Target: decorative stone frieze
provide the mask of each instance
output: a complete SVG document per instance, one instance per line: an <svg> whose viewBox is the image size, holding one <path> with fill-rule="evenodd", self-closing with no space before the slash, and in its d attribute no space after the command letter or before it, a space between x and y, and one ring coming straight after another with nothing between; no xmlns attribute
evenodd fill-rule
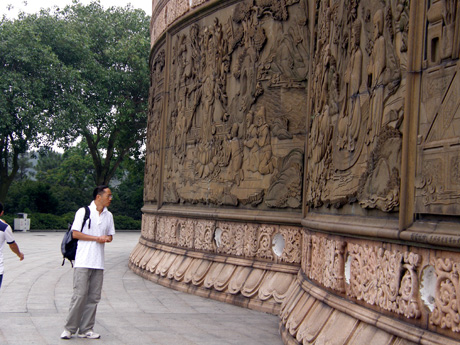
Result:
<svg viewBox="0 0 460 345"><path fill-rule="evenodd" d="M447 330L450 336L456 337L460 330L460 315L457 297L460 293L459 269L460 265L460 253L443 252L380 242L326 235L313 232L305 231L303 236L302 262L301 267L306 277L317 285L364 306L403 319L428 330L438 329ZM426 327L425 321L429 320L430 327Z"/></svg>
<svg viewBox="0 0 460 345"><path fill-rule="evenodd" d="M350 257L350 282L347 289L347 295L372 305L376 305L385 310L404 315L407 318L419 318L421 314L421 307L419 303L418 294L419 288L417 272L419 268L420 259L419 255L409 252L401 252L398 250L386 250L380 247L348 243L347 248L347 253Z"/></svg>
<svg viewBox="0 0 460 345"><path fill-rule="evenodd" d="M326 237L317 236L313 236L305 236L304 240L310 241L307 245L307 252L303 253L306 263L303 267L309 268L308 269L307 273L310 279L314 280L324 286L341 292L345 291L344 278L344 249L346 245L345 241L327 239Z"/></svg>
<svg viewBox="0 0 460 345"><path fill-rule="evenodd" d="M149 279L180 290L279 314L283 341L288 344L451 344L460 342L459 264L460 164L460 0L371 0L367 1L263 0L154 0L152 18L151 84L149 98L142 238L130 256L130 268Z"/></svg>
<svg viewBox="0 0 460 345"><path fill-rule="evenodd" d="M257 225L258 224L218 221L203 220L143 214L143 221L142 236L148 241L200 251L262 260L279 263L300 265L301 259L302 237L300 228L265 224ZM276 255L273 250L273 237L278 234L283 237L285 244L281 255ZM220 239L217 244L216 237L216 232L220 232Z"/></svg>
<svg viewBox="0 0 460 345"><path fill-rule="evenodd" d="M435 274L437 278L436 285L436 294L434 299L435 307L433 311L430 315L430 323L439 327L451 330L455 332L460 332L460 258L453 259L445 256L443 257L435 257L430 260L435 269Z"/></svg>
<svg viewBox="0 0 460 345"><path fill-rule="evenodd" d="M325 291L310 282L305 275L299 274L287 293L282 303L280 313L280 332L285 344L371 344L375 345L394 344L416 344L451 345L458 344L458 340L418 328L397 319L368 309Z"/></svg>

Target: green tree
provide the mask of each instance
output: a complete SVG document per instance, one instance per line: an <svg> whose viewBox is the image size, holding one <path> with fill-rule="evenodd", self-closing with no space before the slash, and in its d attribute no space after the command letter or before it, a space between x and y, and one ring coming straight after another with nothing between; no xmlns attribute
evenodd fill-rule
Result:
<svg viewBox="0 0 460 345"><path fill-rule="evenodd" d="M144 170L144 160L125 160L122 164L122 168L125 173L120 178L120 183L113 188L112 187L114 198L110 207L112 212L117 215L129 216L140 221L142 214L141 209L143 205Z"/></svg>
<svg viewBox="0 0 460 345"><path fill-rule="evenodd" d="M30 178L33 178L34 174L34 171L33 166L34 168L33 159L36 159L35 158L33 153L28 152L20 155L18 160L19 168L15 178L21 181L26 180Z"/></svg>
<svg viewBox="0 0 460 345"><path fill-rule="evenodd" d="M43 10L38 14L30 15L21 14L17 20L1 19L0 26L0 144L0 201L4 200L10 186L19 170L19 156L31 148L50 144L56 140L62 147L66 147L78 140L85 140L93 166L94 184L108 184L125 157L138 157L141 153L145 137L146 127L149 74L148 62L149 54L149 18L142 10L111 7L105 11L97 1L85 6L77 2L63 9Z"/></svg>
<svg viewBox="0 0 460 345"><path fill-rule="evenodd" d="M0 91L0 152L0 201L4 200L10 187L20 168L19 158L33 145L37 145L44 130L56 94L60 93L61 87L60 80L66 69L48 46L43 44L40 38L41 31L37 24L37 15L23 16L16 20L1 19L0 24Z"/></svg>
<svg viewBox="0 0 460 345"><path fill-rule="evenodd" d="M17 213L20 212L30 213L34 212L45 213L56 213L59 202L53 193L49 184L36 181L26 180L28 181L16 181L11 186L11 190L6 199L6 204L8 207L9 212Z"/></svg>
<svg viewBox="0 0 460 345"><path fill-rule="evenodd" d="M42 150L39 155L39 159L36 167L37 171L36 176L38 180L51 186L51 191L58 201L56 212L61 215L70 212L74 212L83 205L89 204L92 197L92 192L95 186L94 181L94 169L91 158L88 154L88 150L85 144L81 143L75 147L68 148L63 154L47 150Z"/></svg>
<svg viewBox="0 0 460 345"><path fill-rule="evenodd" d="M85 140L94 166L95 184L108 184L125 157L138 157L141 153L146 131L149 78L148 62L150 45L149 40L149 18L142 10L114 7L104 10L98 2L93 2L85 7L76 1L72 6L68 6L42 18L39 24L42 29L42 39L59 58L60 62L66 66L68 73L66 80L73 80L63 90L60 101L56 103L48 125L50 132L63 148L79 138Z"/></svg>

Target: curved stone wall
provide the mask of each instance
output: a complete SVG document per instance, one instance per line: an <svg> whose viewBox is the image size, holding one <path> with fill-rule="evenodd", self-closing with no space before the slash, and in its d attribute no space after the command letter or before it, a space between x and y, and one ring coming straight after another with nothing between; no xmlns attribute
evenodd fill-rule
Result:
<svg viewBox="0 0 460 345"><path fill-rule="evenodd" d="M255 0L238 1L167 0L153 1L150 99L142 235L130 258L131 269L146 278L180 290L279 315L282 338L286 344L332 343L337 344L452 344L460 342L459 220L460 100L459 54L460 50L460 2L456 0L373 0L369 1Z"/></svg>

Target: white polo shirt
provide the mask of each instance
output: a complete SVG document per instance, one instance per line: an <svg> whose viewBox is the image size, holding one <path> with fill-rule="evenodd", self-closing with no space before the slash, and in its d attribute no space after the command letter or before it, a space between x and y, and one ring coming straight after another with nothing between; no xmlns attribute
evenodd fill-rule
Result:
<svg viewBox="0 0 460 345"><path fill-rule="evenodd" d="M79 239L78 243L74 267L98 269L104 269L104 251L105 243L99 243L95 241L86 241ZM115 231L113 217L112 213L106 208L104 208L100 215L93 200L93 202L89 205L90 213L90 217L85 224L82 232L86 234L94 236L115 235ZM80 208L76 213L74 221L72 225L72 229L80 232L85 213L85 208Z"/></svg>
<svg viewBox="0 0 460 345"><path fill-rule="evenodd" d="M0 219L0 274L1 276L4 272L3 257L3 250L4 244L6 241L9 245L15 242L13 235L12 229L11 228L7 223Z"/></svg>

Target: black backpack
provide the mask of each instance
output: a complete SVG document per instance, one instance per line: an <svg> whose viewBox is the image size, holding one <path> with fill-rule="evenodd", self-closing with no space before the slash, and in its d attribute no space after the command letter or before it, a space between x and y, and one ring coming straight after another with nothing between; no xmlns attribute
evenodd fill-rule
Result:
<svg viewBox="0 0 460 345"><path fill-rule="evenodd" d="M61 266L63 266L65 262L65 259L68 259L73 267L73 262L75 259L78 241L79 240L72 237L72 230L71 228L72 224L69 224L68 229L63 238L61 245L61 250L63 257L63 261ZM85 206L85 214L82 225L81 232L86 222L90 216L90 211L88 206ZM90 222L89 225L90 228Z"/></svg>

